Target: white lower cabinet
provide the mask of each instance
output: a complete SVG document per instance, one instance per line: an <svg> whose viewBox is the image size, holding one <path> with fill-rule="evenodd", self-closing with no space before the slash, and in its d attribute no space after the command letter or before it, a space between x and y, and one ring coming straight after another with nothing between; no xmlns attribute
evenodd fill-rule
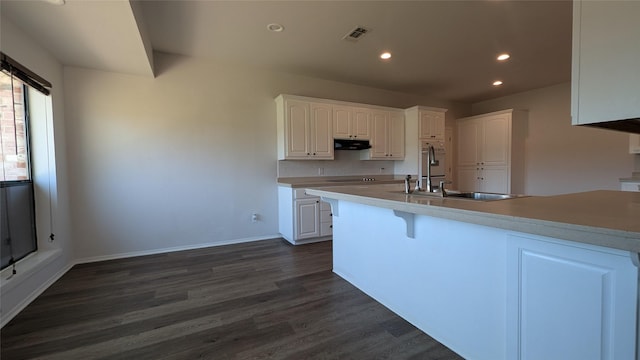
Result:
<svg viewBox="0 0 640 360"><path fill-rule="evenodd" d="M331 209L329 204L321 201L319 197L307 195L304 189L296 189L280 186L278 195L279 205L279 231L286 240L295 245L306 243L328 240L332 238L332 218Z"/></svg>
<svg viewBox="0 0 640 360"><path fill-rule="evenodd" d="M508 359L579 359L583 360L626 359L635 359L638 286L638 272L628 252L609 249L543 240L521 236L510 235L508 241L507 317Z"/></svg>

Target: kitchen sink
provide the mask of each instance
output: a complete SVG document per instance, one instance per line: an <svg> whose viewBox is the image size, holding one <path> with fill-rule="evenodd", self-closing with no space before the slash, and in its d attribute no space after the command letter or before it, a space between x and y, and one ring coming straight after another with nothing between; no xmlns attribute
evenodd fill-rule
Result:
<svg viewBox="0 0 640 360"><path fill-rule="evenodd" d="M503 200L517 198L522 197L526 197L525 195L507 194L496 193L480 192L464 192L453 190L447 190L445 197L439 192L431 193L419 191L414 192L409 195L418 196L433 197L448 198L453 198L473 200L480 201L490 201Z"/></svg>
<svg viewBox="0 0 640 360"><path fill-rule="evenodd" d="M483 201L490 201L510 199L519 197L523 197L522 195L506 194L495 193L477 192L447 192L446 197L459 198L469 199Z"/></svg>

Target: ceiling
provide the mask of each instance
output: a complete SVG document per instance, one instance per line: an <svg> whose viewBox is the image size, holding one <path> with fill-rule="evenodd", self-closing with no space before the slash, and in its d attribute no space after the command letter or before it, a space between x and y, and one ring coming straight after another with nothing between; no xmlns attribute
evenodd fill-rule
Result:
<svg viewBox="0 0 640 360"><path fill-rule="evenodd" d="M219 62L240 64L461 102L471 103L569 81L571 74L571 33L572 1L477 0L473 1L183 1L69 0L61 7L44 1L0 0L2 15L36 39L65 65L147 76L153 76L153 51L157 51L211 59ZM341 39L358 25L371 30L355 42ZM284 26L283 32L271 32L266 27L273 22ZM495 57L502 52L509 52L512 58L500 64ZM392 59L384 61L377 57L385 49L392 53ZM499 88L490 84L499 79L505 83Z"/></svg>

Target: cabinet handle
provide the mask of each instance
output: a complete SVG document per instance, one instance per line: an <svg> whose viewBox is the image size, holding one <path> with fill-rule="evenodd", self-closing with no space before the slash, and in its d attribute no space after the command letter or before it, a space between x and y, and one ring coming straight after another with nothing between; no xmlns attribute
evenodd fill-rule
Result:
<svg viewBox="0 0 640 360"><path fill-rule="evenodd" d="M357 138L357 135L355 135L352 137Z"/></svg>
<svg viewBox="0 0 640 360"><path fill-rule="evenodd" d="M314 157L316 154L317 153L313 153Z"/></svg>
<svg viewBox="0 0 640 360"><path fill-rule="evenodd" d="M332 217L332 213L330 213L329 216Z"/></svg>
<svg viewBox="0 0 640 360"><path fill-rule="evenodd" d="M310 155L310 153L307 153L307 155Z"/></svg>
<svg viewBox="0 0 640 360"><path fill-rule="evenodd" d="M316 203L319 203L319 200L317 200Z"/></svg>
<svg viewBox="0 0 640 360"><path fill-rule="evenodd" d="M334 227L332 226L334 225L330 225L330 228Z"/></svg>

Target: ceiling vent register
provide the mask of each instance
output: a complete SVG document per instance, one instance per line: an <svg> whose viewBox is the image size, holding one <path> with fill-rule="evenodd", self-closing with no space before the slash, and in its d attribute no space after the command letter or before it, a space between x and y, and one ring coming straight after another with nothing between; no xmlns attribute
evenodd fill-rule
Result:
<svg viewBox="0 0 640 360"><path fill-rule="evenodd" d="M358 26L352 30L343 37L343 40L354 41L354 42L360 40L361 37L370 31L370 30L364 27L360 26Z"/></svg>

